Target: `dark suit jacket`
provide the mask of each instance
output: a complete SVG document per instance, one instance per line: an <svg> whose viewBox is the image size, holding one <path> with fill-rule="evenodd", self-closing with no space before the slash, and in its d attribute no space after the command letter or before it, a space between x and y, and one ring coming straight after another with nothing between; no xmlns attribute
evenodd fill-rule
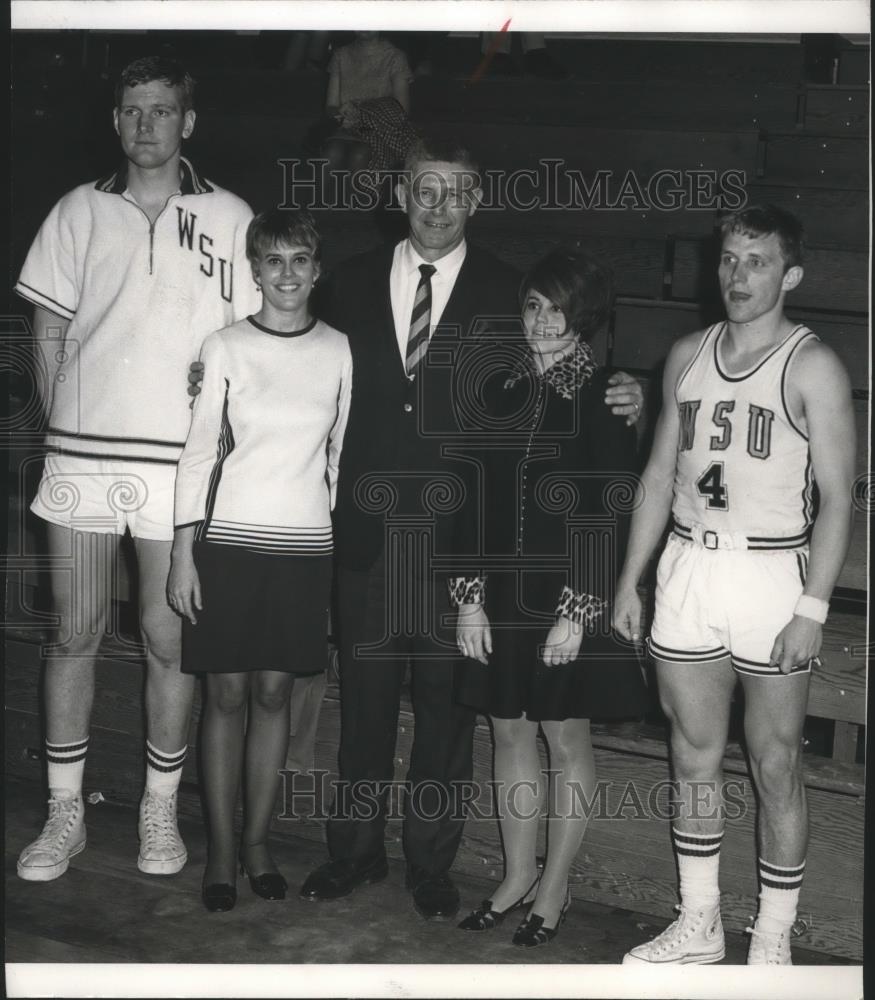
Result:
<svg viewBox="0 0 875 1000"><path fill-rule="evenodd" d="M394 247L387 247L347 260L322 282L315 305L319 317L348 335L353 359L352 401L342 453L334 519L336 555L340 565L354 569L369 569L383 551L387 518L425 517L434 525L434 551L450 552L452 527L441 511L441 492L428 491L429 484L444 483L457 474L445 450L476 430L477 414L472 409L471 377L476 377L476 366L467 363L475 356L478 334L487 328L507 330L509 338L519 337L518 272L490 254L468 243L466 256L426 356L412 381L407 377L398 349L392 313L389 282Z"/></svg>

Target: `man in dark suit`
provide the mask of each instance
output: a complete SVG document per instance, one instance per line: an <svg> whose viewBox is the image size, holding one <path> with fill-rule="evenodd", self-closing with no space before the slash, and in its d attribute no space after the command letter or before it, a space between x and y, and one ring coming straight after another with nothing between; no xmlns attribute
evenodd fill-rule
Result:
<svg viewBox="0 0 875 1000"><path fill-rule="evenodd" d="M329 861L310 874L300 891L303 898L325 900L345 896L360 884L382 880L387 873L384 839L388 793L393 774L401 687L409 662L415 729L409 769L403 837L408 883L417 912L428 918L450 917L458 911L459 895L448 874L460 842L464 820L464 789L471 786L474 713L453 700L454 629L440 622L450 609L439 557L451 554L451 509L464 495L462 466L447 453L446 441L464 434L453 364L459 352L489 325L502 324L519 329L518 272L465 240L465 230L480 197L478 169L467 149L423 142L409 153L397 195L408 220L409 236L399 244L353 258L338 267L321 291L320 317L349 336L354 366L351 410L343 448L335 514L342 718L338 787L328 827ZM608 400L617 412L638 416L642 397L637 382L620 374Z"/></svg>

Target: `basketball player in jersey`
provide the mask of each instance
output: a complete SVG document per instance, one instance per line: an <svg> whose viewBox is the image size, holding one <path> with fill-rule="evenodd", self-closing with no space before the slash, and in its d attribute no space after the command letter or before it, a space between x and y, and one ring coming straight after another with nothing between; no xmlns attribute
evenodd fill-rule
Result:
<svg viewBox="0 0 875 1000"><path fill-rule="evenodd" d="M634 515L626 558L616 591L613 625L628 639L638 641L641 606L635 588L671 515L671 530L658 566L655 613L648 645L655 662L661 702L671 726L670 749L677 794L671 834L680 874L680 917L655 939L630 950L623 963L683 964L720 962L726 952L719 908L718 866L724 822L721 806L722 769L733 691L739 678L745 693L744 732L758 799L759 908L751 933L748 964L791 964L789 941L805 865L808 825L800 756L811 669L818 661L828 603L848 548L851 523L851 488L855 447L849 378L838 358L811 331L784 315L784 297L802 281L802 229L796 218L773 206L756 206L737 212L722 223L719 280L728 320L676 342L665 364L663 408L640 488L641 503Z"/></svg>

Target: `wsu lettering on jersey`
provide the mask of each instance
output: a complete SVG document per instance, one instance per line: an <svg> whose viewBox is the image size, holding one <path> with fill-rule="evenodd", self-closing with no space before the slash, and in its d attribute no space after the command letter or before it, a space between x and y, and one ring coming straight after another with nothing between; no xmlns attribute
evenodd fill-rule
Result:
<svg viewBox="0 0 875 1000"><path fill-rule="evenodd" d="M199 233L196 225L197 215L177 205L179 243L180 247L198 253L202 258L199 267L200 271L210 279L218 273L220 295L227 302L233 302L233 262L212 252L214 239L205 233Z"/></svg>
<svg viewBox="0 0 875 1000"><path fill-rule="evenodd" d="M771 431L775 413L770 409L752 403L748 405L747 426L747 452L751 457L765 460L771 455ZM732 441L733 427L731 416L735 409L735 400L721 400L715 404L711 417L711 425L720 433L711 436L709 451L721 451L727 449ZM688 400L678 403L679 417L679 451L690 451L695 443L698 413L701 407L702 400Z"/></svg>
<svg viewBox="0 0 875 1000"><path fill-rule="evenodd" d="M813 519L814 486L807 437L787 408L785 385L793 353L814 334L801 324L748 370L736 373L725 371L720 360L720 341L727 324L721 323L708 328L693 359L679 378L675 391L679 423L677 464L672 512L676 523L716 531L738 532L758 539L757 547L774 547L772 540L781 539L780 548L805 538Z"/></svg>

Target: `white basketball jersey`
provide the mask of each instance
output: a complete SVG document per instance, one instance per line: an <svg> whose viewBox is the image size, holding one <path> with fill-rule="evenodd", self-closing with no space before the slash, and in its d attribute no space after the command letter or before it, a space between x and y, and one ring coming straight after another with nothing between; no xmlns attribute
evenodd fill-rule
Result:
<svg viewBox="0 0 875 1000"><path fill-rule="evenodd" d="M786 405L786 371L795 352L804 341L816 335L801 325L750 370L736 375L728 375L721 364L719 350L727 325L720 322L707 331L697 353L679 379L675 392L679 418L678 455L672 512L676 522L682 525L698 524L709 530L741 533L752 539L751 548L785 547L767 544L774 538L803 545L813 521L813 481L807 436L793 422Z"/></svg>

